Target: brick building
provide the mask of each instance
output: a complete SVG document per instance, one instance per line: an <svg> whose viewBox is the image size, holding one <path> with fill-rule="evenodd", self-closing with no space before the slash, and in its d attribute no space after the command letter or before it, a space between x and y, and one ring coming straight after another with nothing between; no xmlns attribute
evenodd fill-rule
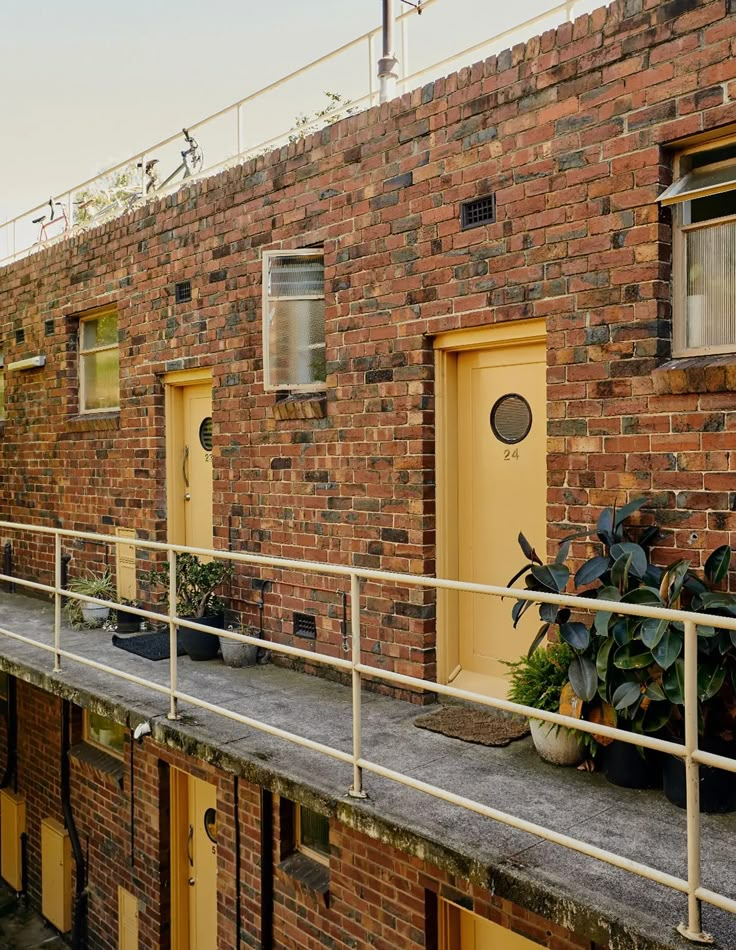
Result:
<svg viewBox="0 0 736 950"><path fill-rule="evenodd" d="M514 540L519 529L541 545L563 526L589 526L600 508L646 493L668 533L663 543L696 562L733 537L736 458L733 453L736 330L732 317L733 197L736 192L736 25L730 0L618 0L613 5L385 104L20 260L0 272L0 334L4 399L0 460L0 515L2 519L384 570L504 583L515 566ZM520 642L495 633L492 660L474 646L481 621L473 604L381 585L366 593L363 651L368 663L422 678L493 690L501 675L497 660L518 655ZM330 832L335 879L358 867L368 897L351 905L336 937L317 897L276 896L278 946L359 946L369 918L390 875L392 900L413 908L413 917L374 934L377 946L432 946L424 894L440 894L441 871L336 822ZM329 579L308 587L298 572L272 571L263 621L274 642L305 644L298 618L314 618L309 637L321 651L341 650L341 586ZM232 775L150 742L136 759L137 783L155 811L170 792L165 763L216 783L219 829L234 836ZM113 870L126 825L116 823L116 794L82 756L72 771L71 797ZM159 884L164 821L144 839L145 871L115 882L153 895L140 946L166 946L168 904ZM527 935L552 948L590 946L591 937L532 919L521 907L494 904L492 882L472 906L507 926L510 913ZM61 740L50 735L22 759L18 785L28 797L29 823L58 812L55 774L32 790L46 752ZM12 535L14 571L49 582L49 543L20 533ZM219 946L226 947L235 898L231 850L219 848ZM20 751L29 724L61 701L37 686L18 683ZM104 900L89 911L93 946L113 946L112 876ZM253 619L252 572L239 571L229 593L232 608ZM262 887L244 871L238 899L246 945L258 945L244 911ZM92 544L71 547L73 574L115 557ZM240 799L267 809L258 780L236 782ZM30 835L30 893L39 897L37 839ZM243 869L263 826L241 835ZM135 593L146 600L145 552L140 551ZM130 714L104 705L105 715L126 725ZM46 358L41 367L12 366L37 355ZM456 873L452 885L467 894L471 885ZM501 630L507 606L490 625Z"/></svg>

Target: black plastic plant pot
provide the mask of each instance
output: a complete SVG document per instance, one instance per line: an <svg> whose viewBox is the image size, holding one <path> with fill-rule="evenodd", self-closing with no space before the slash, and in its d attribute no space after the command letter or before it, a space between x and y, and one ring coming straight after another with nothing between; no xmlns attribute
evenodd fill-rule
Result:
<svg viewBox="0 0 736 950"><path fill-rule="evenodd" d="M614 741L604 749L604 769L607 780L617 786L636 789L660 788L662 781L661 755L653 750L646 749L621 741Z"/></svg>
<svg viewBox="0 0 736 950"><path fill-rule="evenodd" d="M118 633L131 633L139 631L141 618L136 614L131 613L121 609L116 610L116 628Z"/></svg>
<svg viewBox="0 0 736 950"><path fill-rule="evenodd" d="M216 632L208 633L188 628L183 626L178 628L178 642L193 661L202 661L214 659L217 655L219 647L219 637ZM199 617L189 617L185 618L211 627L215 630L224 628L224 615L218 614Z"/></svg>
<svg viewBox="0 0 736 950"><path fill-rule="evenodd" d="M712 767L700 766L699 770L700 786L700 811L707 813L723 813L736 811L736 774ZM668 801L681 808L686 808L686 771L684 761L674 756L665 755L663 763L663 788ZM736 744L719 739L702 740L701 748L705 751L731 758L736 758Z"/></svg>

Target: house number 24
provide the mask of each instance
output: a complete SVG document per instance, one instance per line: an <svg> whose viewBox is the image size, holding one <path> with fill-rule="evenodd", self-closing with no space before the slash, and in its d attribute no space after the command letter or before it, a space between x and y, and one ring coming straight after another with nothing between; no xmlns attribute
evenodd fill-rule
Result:
<svg viewBox="0 0 736 950"><path fill-rule="evenodd" d="M512 450L508 449L504 450L504 457L503 455L505 461L515 460L519 460L519 452L518 448Z"/></svg>

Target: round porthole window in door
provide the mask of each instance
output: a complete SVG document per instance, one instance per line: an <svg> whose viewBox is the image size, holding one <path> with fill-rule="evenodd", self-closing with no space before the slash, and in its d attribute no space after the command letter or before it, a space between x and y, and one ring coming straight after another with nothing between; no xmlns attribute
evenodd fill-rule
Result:
<svg viewBox="0 0 736 950"><path fill-rule="evenodd" d="M495 437L505 444L515 444L521 442L529 433L532 423L532 414L530 406L524 397L514 392L500 397L493 406L490 415L490 425Z"/></svg>
<svg viewBox="0 0 736 950"><path fill-rule="evenodd" d="M217 839L217 823L216 810L213 808L207 808L204 815L204 828L208 838L211 842L216 843Z"/></svg>

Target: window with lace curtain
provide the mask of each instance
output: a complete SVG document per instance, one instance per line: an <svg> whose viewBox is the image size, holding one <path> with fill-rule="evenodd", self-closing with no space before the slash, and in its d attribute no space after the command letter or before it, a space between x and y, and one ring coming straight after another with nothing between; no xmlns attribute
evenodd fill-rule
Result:
<svg viewBox="0 0 736 950"><path fill-rule="evenodd" d="M687 148L677 156L675 181L660 197L660 203L673 209L673 356L687 356L736 352L736 137Z"/></svg>
<svg viewBox="0 0 736 950"><path fill-rule="evenodd" d="M326 378L325 340L324 260L322 251L311 249L290 251L265 251L263 255L263 317L264 385L267 390L302 391L323 390Z"/></svg>

